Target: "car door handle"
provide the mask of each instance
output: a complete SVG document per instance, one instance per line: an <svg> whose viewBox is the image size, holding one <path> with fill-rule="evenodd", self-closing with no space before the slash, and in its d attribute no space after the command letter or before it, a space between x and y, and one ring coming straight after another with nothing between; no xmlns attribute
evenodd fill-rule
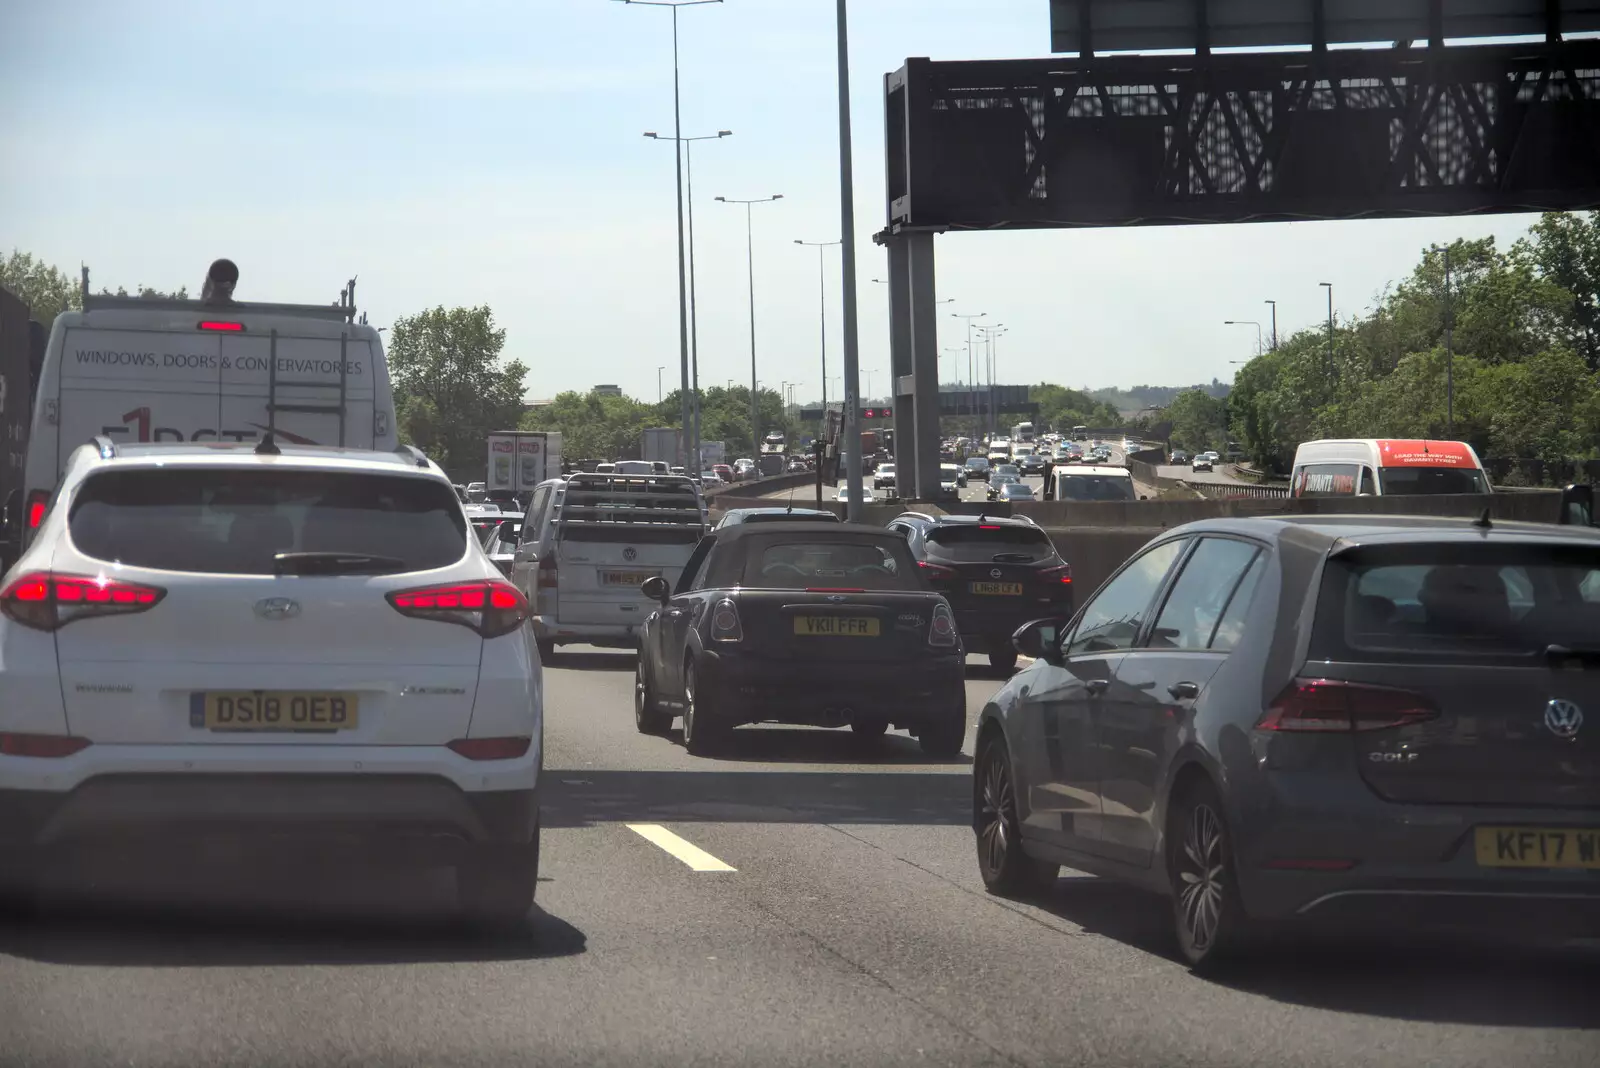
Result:
<svg viewBox="0 0 1600 1068"><path fill-rule="evenodd" d="M1085 689L1092 695L1099 695L1109 688L1110 682L1106 679L1089 679L1084 682Z"/></svg>
<svg viewBox="0 0 1600 1068"><path fill-rule="evenodd" d="M1198 695L1201 689L1197 683L1190 681L1181 681L1168 686L1168 692L1174 698L1180 700L1194 700Z"/></svg>
<svg viewBox="0 0 1600 1068"><path fill-rule="evenodd" d="M682 609L678 608L672 608L667 610L665 614L669 617L679 617L684 614Z"/></svg>

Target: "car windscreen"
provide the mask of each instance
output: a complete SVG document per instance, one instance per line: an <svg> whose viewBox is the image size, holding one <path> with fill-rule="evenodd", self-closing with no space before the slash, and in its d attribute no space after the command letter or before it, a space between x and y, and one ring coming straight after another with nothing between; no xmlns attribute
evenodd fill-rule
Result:
<svg viewBox="0 0 1600 1068"><path fill-rule="evenodd" d="M746 588L807 589L856 589L872 591L918 591L926 587L904 542L894 538L806 538L786 536L777 539L752 541L748 546L742 583Z"/></svg>
<svg viewBox="0 0 1600 1068"><path fill-rule="evenodd" d="M985 470L989 467L989 463L987 459L983 457L971 457L966 461L966 465L969 470L975 470L980 471Z"/></svg>
<svg viewBox="0 0 1600 1068"><path fill-rule="evenodd" d="M466 524L452 486L428 479L366 473L317 470L186 467L103 471L87 478L75 495L68 521L70 538L77 550L95 559L135 567L208 574L272 574L280 568L275 558L284 553L326 554L395 561L385 572L420 571L447 566L461 559L466 549Z"/></svg>
<svg viewBox="0 0 1600 1068"><path fill-rule="evenodd" d="M1388 495L1468 494L1487 493L1488 488L1482 471L1469 468L1415 467L1387 467L1380 470L1381 493Z"/></svg>
<svg viewBox="0 0 1600 1068"><path fill-rule="evenodd" d="M1319 595L1312 637L1311 659L1374 661L1526 662L1541 657L1551 645L1582 651L1600 649L1600 546L1555 543L1525 544L1506 543L1462 544L1409 543L1401 546L1366 547L1341 554L1328 561Z"/></svg>
<svg viewBox="0 0 1600 1068"><path fill-rule="evenodd" d="M1036 527L1008 524L979 523L939 526L930 531L926 540L930 557L957 562L991 562L999 555L1014 556L1020 561L1043 559L1055 553L1053 545L1044 531Z"/></svg>
<svg viewBox="0 0 1600 1068"><path fill-rule="evenodd" d="M1057 479L1058 499L1084 502L1103 501L1128 501L1136 499L1131 479L1126 477L1087 474L1060 474Z"/></svg>

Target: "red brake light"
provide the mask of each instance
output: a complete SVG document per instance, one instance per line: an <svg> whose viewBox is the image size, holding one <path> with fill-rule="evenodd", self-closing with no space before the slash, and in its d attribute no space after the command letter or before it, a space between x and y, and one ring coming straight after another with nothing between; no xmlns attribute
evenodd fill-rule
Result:
<svg viewBox="0 0 1600 1068"><path fill-rule="evenodd" d="M978 530L997 531L1002 529L1002 526L996 525L980 524Z"/></svg>
<svg viewBox="0 0 1600 1068"><path fill-rule="evenodd" d="M420 588L390 593L386 597L393 607L402 614L415 618L452 623L465 626L487 639L514 632L529 616L529 606L519 589L504 582L486 580L481 581Z"/></svg>
<svg viewBox="0 0 1600 1068"><path fill-rule="evenodd" d="M942 599L935 607L928 637L929 644L938 647L955 647L958 643L958 634L953 615L948 605Z"/></svg>
<svg viewBox="0 0 1600 1068"><path fill-rule="evenodd" d="M62 758L78 752L92 744L88 738L66 735L11 733L0 733L0 755L42 758Z"/></svg>
<svg viewBox="0 0 1600 1068"><path fill-rule="evenodd" d="M507 737L473 738L463 738L450 741L447 747L459 755L474 761L516 759L526 754L531 744L531 736L509 736Z"/></svg>
<svg viewBox="0 0 1600 1068"><path fill-rule="evenodd" d="M1281 732L1361 732L1401 727L1433 719L1439 715L1437 708L1422 695L1403 690L1328 679L1296 679L1281 692L1256 724L1258 730Z"/></svg>
<svg viewBox="0 0 1600 1068"><path fill-rule="evenodd" d="M152 608L164 598L166 591L162 588L96 577L61 574L46 571L23 574L0 592L0 611L16 622L37 630L54 631L76 620L90 617L139 613Z"/></svg>
<svg viewBox="0 0 1600 1068"><path fill-rule="evenodd" d="M238 322L216 321L201 321L198 325L198 329L212 331L241 332L245 329L243 324Z"/></svg>
<svg viewBox="0 0 1600 1068"><path fill-rule="evenodd" d="M1049 583L1071 584L1072 580L1071 566L1066 564L1041 569L1035 573L1039 580Z"/></svg>
<svg viewBox="0 0 1600 1068"><path fill-rule="evenodd" d="M43 490L33 490L29 495L27 506L27 514L28 526L30 530L38 530L47 512L49 499L49 493Z"/></svg>
<svg viewBox="0 0 1600 1068"><path fill-rule="evenodd" d="M730 598L723 598L717 602L713 610L711 622L711 636L714 641L739 642L743 639L742 626L736 603Z"/></svg>

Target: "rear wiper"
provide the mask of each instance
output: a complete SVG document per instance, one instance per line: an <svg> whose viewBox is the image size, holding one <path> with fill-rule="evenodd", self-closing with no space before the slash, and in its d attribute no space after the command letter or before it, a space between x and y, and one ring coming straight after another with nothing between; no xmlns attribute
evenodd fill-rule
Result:
<svg viewBox="0 0 1600 1068"><path fill-rule="evenodd" d="M1021 562L1025 563L1034 561L1037 558L1031 554L1021 553L1000 553L992 556L992 562Z"/></svg>
<svg viewBox="0 0 1600 1068"><path fill-rule="evenodd" d="M394 557L360 553L320 552L285 552L274 555L274 575L302 575L379 574L404 570L405 561Z"/></svg>
<svg viewBox="0 0 1600 1068"><path fill-rule="evenodd" d="M1600 647L1592 646L1574 648L1552 643L1546 646L1544 653L1545 658L1554 663L1559 663L1576 660L1588 667L1600 667Z"/></svg>

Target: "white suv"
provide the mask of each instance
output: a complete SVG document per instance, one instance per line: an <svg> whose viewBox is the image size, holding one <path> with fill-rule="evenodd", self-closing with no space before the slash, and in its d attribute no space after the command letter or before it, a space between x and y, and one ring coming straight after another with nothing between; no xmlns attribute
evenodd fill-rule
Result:
<svg viewBox="0 0 1600 1068"><path fill-rule="evenodd" d="M275 446L269 437L259 445L116 445L106 438L75 451L32 545L0 582L0 880L23 892L56 847L92 848L98 838L172 846L224 835L454 864L461 904L479 919L512 919L527 914L537 881L543 682L525 598L499 574L472 536L451 482L419 453Z"/></svg>

